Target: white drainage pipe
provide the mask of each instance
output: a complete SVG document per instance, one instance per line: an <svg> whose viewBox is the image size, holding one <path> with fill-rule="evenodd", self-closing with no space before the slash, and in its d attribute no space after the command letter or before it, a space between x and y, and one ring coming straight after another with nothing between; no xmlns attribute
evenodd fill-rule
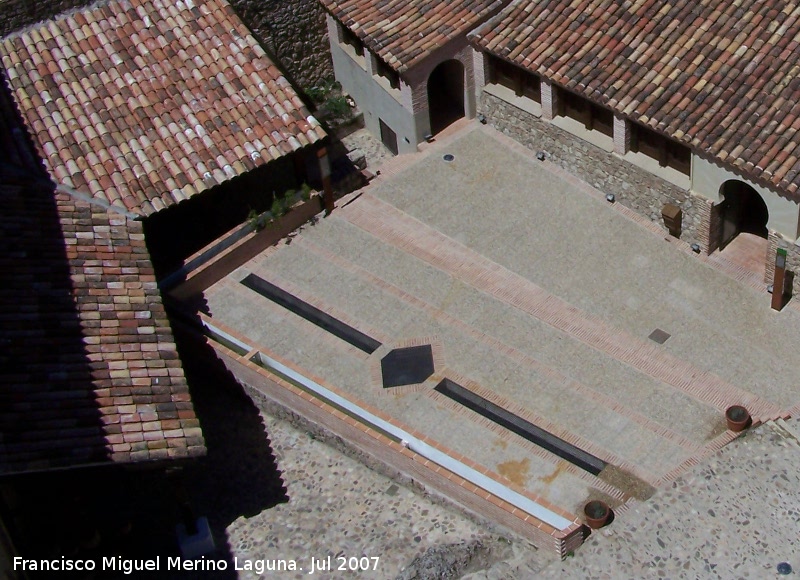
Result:
<svg viewBox="0 0 800 580"><path fill-rule="evenodd" d="M303 386L328 401L346 410L371 425L397 438L405 447L452 472L466 480L562 532L574 523L532 500L510 489L504 485L421 441L402 429L380 418L288 367L259 351L258 354L263 364ZM233 343L249 353L252 349L246 344L227 333L216 328L208 322L204 322L207 328L219 336Z"/></svg>

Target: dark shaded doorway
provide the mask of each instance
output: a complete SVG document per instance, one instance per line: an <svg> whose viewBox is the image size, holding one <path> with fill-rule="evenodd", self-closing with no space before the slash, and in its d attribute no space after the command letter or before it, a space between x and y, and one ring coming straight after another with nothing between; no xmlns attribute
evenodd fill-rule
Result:
<svg viewBox="0 0 800 580"><path fill-rule="evenodd" d="M457 60L449 60L439 64L431 73L428 79L427 89L431 131L434 135L440 132L454 122L463 117L465 113L464 100L464 68L462 63Z"/></svg>
<svg viewBox="0 0 800 580"><path fill-rule="evenodd" d="M398 149L397 136L394 130L393 130L381 119L379 119L379 123L381 140L384 145L392 154L397 155L399 150Z"/></svg>
<svg viewBox="0 0 800 580"><path fill-rule="evenodd" d="M720 207L721 213L720 248L724 248L728 244L740 233L748 233L766 239L768 235L767 223L769 218L768 210L764 201L754 188L738 180L728 180L721 186L720 193L724 200Z"/></svg>

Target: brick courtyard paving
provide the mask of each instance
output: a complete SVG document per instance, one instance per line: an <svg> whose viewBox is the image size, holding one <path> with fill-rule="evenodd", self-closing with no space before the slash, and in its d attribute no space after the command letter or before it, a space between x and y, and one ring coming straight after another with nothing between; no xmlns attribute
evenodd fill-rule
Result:
<svg viewBox="0 0 800 580"><path fill-rule="evenodd" d="M796 311L770 312L766 293L732 282L729 276L645 227L561 173L488 129L474 126L409 161L401 158L384 163L381 178L315 226L306 228L288 243L261 255L205 293L212 317L251 338L253 342L475 460L507 480L575 514L588 497L603 497L616 506L645 496L672 483L732 439L721 416L728 404L744 403L759 421L779 418L800 401L792 386L798 369L791 352L800 334ZM615 466L596 477L503 430L431 390L446 375L487 398ZM239 280L252 272L385 344L373 356L363 353L239 284ZM391 347L426 338L441 351L433 377L420 386L387 392L375 377L380 359ZM672 336L661 346L647 338L658 327ZM454 161L443 161L444 152L454 154Z"/></svg>

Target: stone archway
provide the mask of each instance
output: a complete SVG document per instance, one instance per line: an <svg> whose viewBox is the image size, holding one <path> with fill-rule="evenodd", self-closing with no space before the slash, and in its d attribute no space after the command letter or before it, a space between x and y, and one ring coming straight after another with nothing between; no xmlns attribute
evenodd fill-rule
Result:
<svg viewBox="0 0 800 580"><path fill-rule="evenodd" d="M464 66L460 61L452 59L440 63L429 75L427 85L428 106L429 110L431 133L435 135L465 115L464 90Z"/></svg>
<svg viewBox="0 0 800 580"><path fill-rule="evenodd" d="M720 239L719 247L723 248L741 233L746 233L766 239L768 235L767 225L769 218L769 213L766 204L761 196L753 187L739 180L728 180L720 188L720 195L723 201L720 205Z"/></svg>

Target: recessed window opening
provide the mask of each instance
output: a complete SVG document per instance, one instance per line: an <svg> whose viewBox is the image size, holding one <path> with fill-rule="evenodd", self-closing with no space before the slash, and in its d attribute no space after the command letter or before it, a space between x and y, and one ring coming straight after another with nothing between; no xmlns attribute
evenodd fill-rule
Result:
<svg viewBox="0 0 800 580"><path fill-rule="evenodd" d="M391 87L395 89L400 89L400 78L398 73L382 60L376 57L375 60L375 74L388 80Z"/></svg>
<svg viewBox="0 0 800 580"><path fill-rule="evenodd" d="M613 113L609 110L597 105L586 99L574 93L562 90L560 93L560 115L571 118L583 124L586 129L592 131L597 131L604 135L613 138Z"/></svg>
<svg viewBox="0 0 800 580"><path fill-rule="evenodd" d="M670 167L686 175L690 175L691 157L691 149L675 142L652 130L636 123L631 123L631 150L648 156L656 160L663 167Z"/></svg>
<svg viewBox="0 0 800 580"><path fill-rule="evenodd" d="M341 26L341 43L346 45L352 48L356 55L364 58L364 45L360 38L348 28Z"/></svg>
<svg viewBox="0 0 800 580"><path fill-rule="evenodd" d="M489 57L490 77L491 82L513 90L516 96L523 96L541 104L541 82L540 77L506 61L496 57Z"/></svg>

